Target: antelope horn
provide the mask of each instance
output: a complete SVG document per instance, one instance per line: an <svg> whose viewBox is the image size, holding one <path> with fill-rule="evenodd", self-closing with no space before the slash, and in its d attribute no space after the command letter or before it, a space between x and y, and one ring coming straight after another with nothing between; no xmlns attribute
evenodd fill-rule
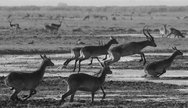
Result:
<svg viewBox="0 0 188 108"><path fill-rule="evenodd" d="M143 28L143 34L147 37L145 38L149 38L147 34L145 33L145 29L147 26L146 24Z"/></svg>
<svg viewBox="0 0 188 108"><path fill-rule="evenodd" d="M148 37L152 40L154 40L153 36L149 33L149 30L147 25L147 32L149 36Z"/></svg>

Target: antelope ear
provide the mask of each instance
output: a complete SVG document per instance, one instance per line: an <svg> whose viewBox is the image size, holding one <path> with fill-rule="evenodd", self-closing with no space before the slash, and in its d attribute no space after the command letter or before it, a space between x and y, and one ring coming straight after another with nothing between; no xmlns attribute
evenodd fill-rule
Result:
<svg viewBox="0 0 188 108"><path fill-rule="evenodd" d="M111 37L110 35L110 39L113 39L112 35Z"/></svg>
<svg viewBox="0 0 188 108"><path fill-rule="evenodd" d="M177 48L176 47L172 47L173 50L177 50Z"/></svg>

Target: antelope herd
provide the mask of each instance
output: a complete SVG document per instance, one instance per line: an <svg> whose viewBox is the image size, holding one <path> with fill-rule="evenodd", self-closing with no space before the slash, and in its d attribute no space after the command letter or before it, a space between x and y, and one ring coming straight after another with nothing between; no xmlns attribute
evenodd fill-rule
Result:
<svg viewBox="0 0 188 108"><path fill-rule="evenodd" d="M118 62L122 56L127 56L136 54L140 54L141 57L140 62L143 61L143 65L147 64L146 63L146 59L144 54L141 50L148 46L157 47L154 37L150 34L149 30L149 26L143 26L143 33L146 37L146 40L142 41L123 43L119 43L115 38L111 36L109 41L105 44L96 46L88 46L76 47L71 50L72 57L67 59L63 64L64 69L72 60L76 60L75 61L73 72L76 69L77 61L79 66L78 73L74 74L71 74L68 78L67 82L68 86L68 91L64 94L63 94L59 103L60 104L66 100L63 100L71 94L70 102L72 102L75 94L77 90L86 91L91 92L92 102L94 101L94 95L97 90L101 89L103 93L102 99L104 99L106 95L103 86L104 81L105 83L105 78L107 74L113 74L109 66L113 63ZM46 55L40 55L43 60L41 65L39 69L31 73L15 72L10 73L5 79L5 84L11 88L14 92L10 98L13 101L25 101L33 95L37 93L35 89L39 84L43 78L45 71L46 66L54 66L54 64L50 58L46 57ZM162 60L153 62L145 66L144 70L145 74L144 77L153 77L157 78L166 72L166 70L171 64L176 56L184 54L175 47L172 48L176 51L169 58ZM99 72L102 75L98 76L94 76L82 73L79 73L81 69L81 61L91 58L90 66L92 63L92 58L96 58L100 64L102 68ZM164 24L162 29L160 29L160 34L161 32L162 37L168 37L173 34L175 36L184 38L185 36L178 30L172 27L168 29L166 24ZM45 28L51 32L58 31L62 24L62 20L60 20L58 25L54 23L45 25ZM18 94L24 90L29 90L30 94L23 99L18 98ZM20 29L19 24L13 24L9 19L10 27L15 27ZM98 57L102 55L106 55L102 63ZM111 47L114 43L115 47ZM107 59L107 55L109 55L109 59ZM84 45L86 44L81 44Z"/></svg>

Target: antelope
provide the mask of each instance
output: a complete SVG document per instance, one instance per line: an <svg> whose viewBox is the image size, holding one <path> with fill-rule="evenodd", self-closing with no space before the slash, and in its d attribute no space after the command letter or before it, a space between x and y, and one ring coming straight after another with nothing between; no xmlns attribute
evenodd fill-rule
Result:
<svg viewBox="0 0 188 108"><path fill-rule="evenodd" d="M144 26L143 30L143 34L145 35L147 40L137 42L133 42L125 43L121 44L110 49L109 49L108 53L110 57L110 59L104 61L106 65L106 63L109 65L120 60L121 57L135 54L139 54L141 55L141 59L140 62L143 61L143 65L145 65L146 61L144 53L141 51L142 49L148 46L156 47L157 46L152 35L149 32L147 27L146 33L147 31L147 35L145 32L145 27L147 26Z"/></svg>
<svg viewBox="0 0 188 108"><path fill-rule="evenodd" d="M110 39L110 40L107 44L96 46L87 46L83 47L80 51L79 64L79 68L78 73L80 70L81 63L84 59L85 60L92 57L92 58L96 58L99 62L98 56L103 55L105 55L109 53L107 52L111 45L114 44L118 44L117 40L111 36Z"/></svg>
<svg viewBox="0 0 188 108"><path fill-rule="evenodd" d="M14 23L16 24L12 24L12 20L10 20L8 21L11 28L21 29L19 25L20 24Z"/></svg>
<svg viewBox="0 0 188 108"><path fill-rule="evenodd" d="M170 31L172 31L166 36L168 37L173 34L174 34L174 37L178 36L176 37L180 38L179 37L185 38L185 36L178 30L172 27L171 29L170 27Z"/></svg>
<svg viewBox="0 0 188 108"><path fill-rule="evenodd" d="M86 74L82 73L72 74L70 75L67 81L69 90L63 95L62 96L62 97L59 103L60 104L65 101L64 99L70 95L71 95L70 102L73 102L74 98L74 96L77 90L84 91L86 91L91 92L92 98L92 104L94 101L94 96L96 91L100 89L102 90L103 94L102 100L103 99L105 99L106 93L104 91L103 86L102 88L104 81L105 83L105 78L107 74L112 74L112 71L111 71L109 66L107 65L103 65L100 61L100 65L101 63L102 69L98 72L102 74L99 77L93 76Z"/></svg>
<svg viewBox="0 0 188 108"><path fill-rule="evenodd" d="M72 49L71 48L71 53L72 57L67 59L64 63L62 68L66 68L66 67L69 63L70 62L73 60L75 60L75 62L73 72L75 71L77 62L78 61L80 56L80 52L81 48L84 48L82 47L76 47ZM87 65L91 65L93 60L93 58L91 58L91 60L89 64ZM107 57L107 53L105 57L103 60L105 60Z"/></svg>
<svg viewBox="0 0 188 108"><path fill-rule="evenodd" d="M167 28L167 24L163 24L163 26L160 30L160 35L161 33L162 37L167 36L167 35L169 32L169 30Z"/></svg>
<svg viewBox="0 0 188 108"><path fill-rule="evenodd" d="M62 21L61 19L59 22L59 24L56 24L52 23L51 26L52 27L56 28L57 30L61 27Z"/></svg>
<svg viewBox="0 0 188 108"><path fill-rule="evenodd" d="M51 32L58 31L58 29L57 28L52 26L48 24L46 26L45 24L45 29L50 31Z"/></svg>
<svg viewBox="0 0 188 108"><path fill-rule="evenodd" d="M46 57L46 55L42 56L43 55L40 55L43 60L43 61L39 69L31 73L15 72L11 72L5 79L5 84L10 87L12 87L11 91L12 90L15 90L13 94L11 95L10 99L14 101L24 101L31 97L32 95L36 94L37 91L35 89L39 84L42 79L45 72L45 68L48 66L54 66L54 64L51 60L51 59ZM29 90L30 92L30 94L23 100L21 100L17 95L22 91L26 91L24 90Z"/></svg>
<svg viewBox="0 0 188 108"><path fill-rule="evenodd" d="M88 15L84 17L83 20L84 20L88 19L89 21L90 16Z"/></svg>
<svg viewBox="0 0 188 108"><path fill-rule="evenodd" d="M172 47L173 50L175 50L173 54L168 58L163 60L157 61L155 61L147 65L144 70L145 72L144 78L145 77L153 77L157 78L161 76L162 74L166 73L166 69L171 66L172 63L176 56L181 55L183 55L183 53L175 47Z"/></svg>

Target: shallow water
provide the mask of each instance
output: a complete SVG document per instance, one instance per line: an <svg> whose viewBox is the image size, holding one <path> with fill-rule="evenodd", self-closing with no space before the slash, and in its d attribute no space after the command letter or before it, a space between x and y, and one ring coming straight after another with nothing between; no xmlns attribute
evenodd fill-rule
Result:
<svg viewBox="0 0 188 108"><path fill-rule="evenodd" d="M123 69L112 69L113 73L112 75L108 75L107 80L129 81L145 81L160 82L173 84L184 85L188 85L188 71L186 70L167 70L167 72L159 79L148 79L141 77L144 75L144 71L143 70ZM28 72L36 70L40 65L41 61L40 56L38 55L1 55L0 58L0 76L6 76L9 72L14 71ZM66 77L73 73L71 70L65 69L59 69L58 66L62 66L62 65L65 60L65 59L70 57L70 54L50 54L46 56L48 56L51 57L56 66L54 67L48 67L47 71L45 74L45 76L59 76ZM132 56L122 57L120 61L124 62L125 61L130 61L140 59L140 57L136 55L134 55ZM146 55L160 55L167 56L172 54L170 53L146 53ZM93 72L98 72L99 69L92 69L91 72L86 72L84 73L93 74ZM82 62L84 63L82 64L87 64L91 61L88 60L86 60ZM94 63L98 63L98 61L94 59ZM185 53L187 54L183 54L187 57L188 53ZM74 62L70 62L70 64L74 64ZM104 56L100 57L102 59L103 57Z"/></svg>

